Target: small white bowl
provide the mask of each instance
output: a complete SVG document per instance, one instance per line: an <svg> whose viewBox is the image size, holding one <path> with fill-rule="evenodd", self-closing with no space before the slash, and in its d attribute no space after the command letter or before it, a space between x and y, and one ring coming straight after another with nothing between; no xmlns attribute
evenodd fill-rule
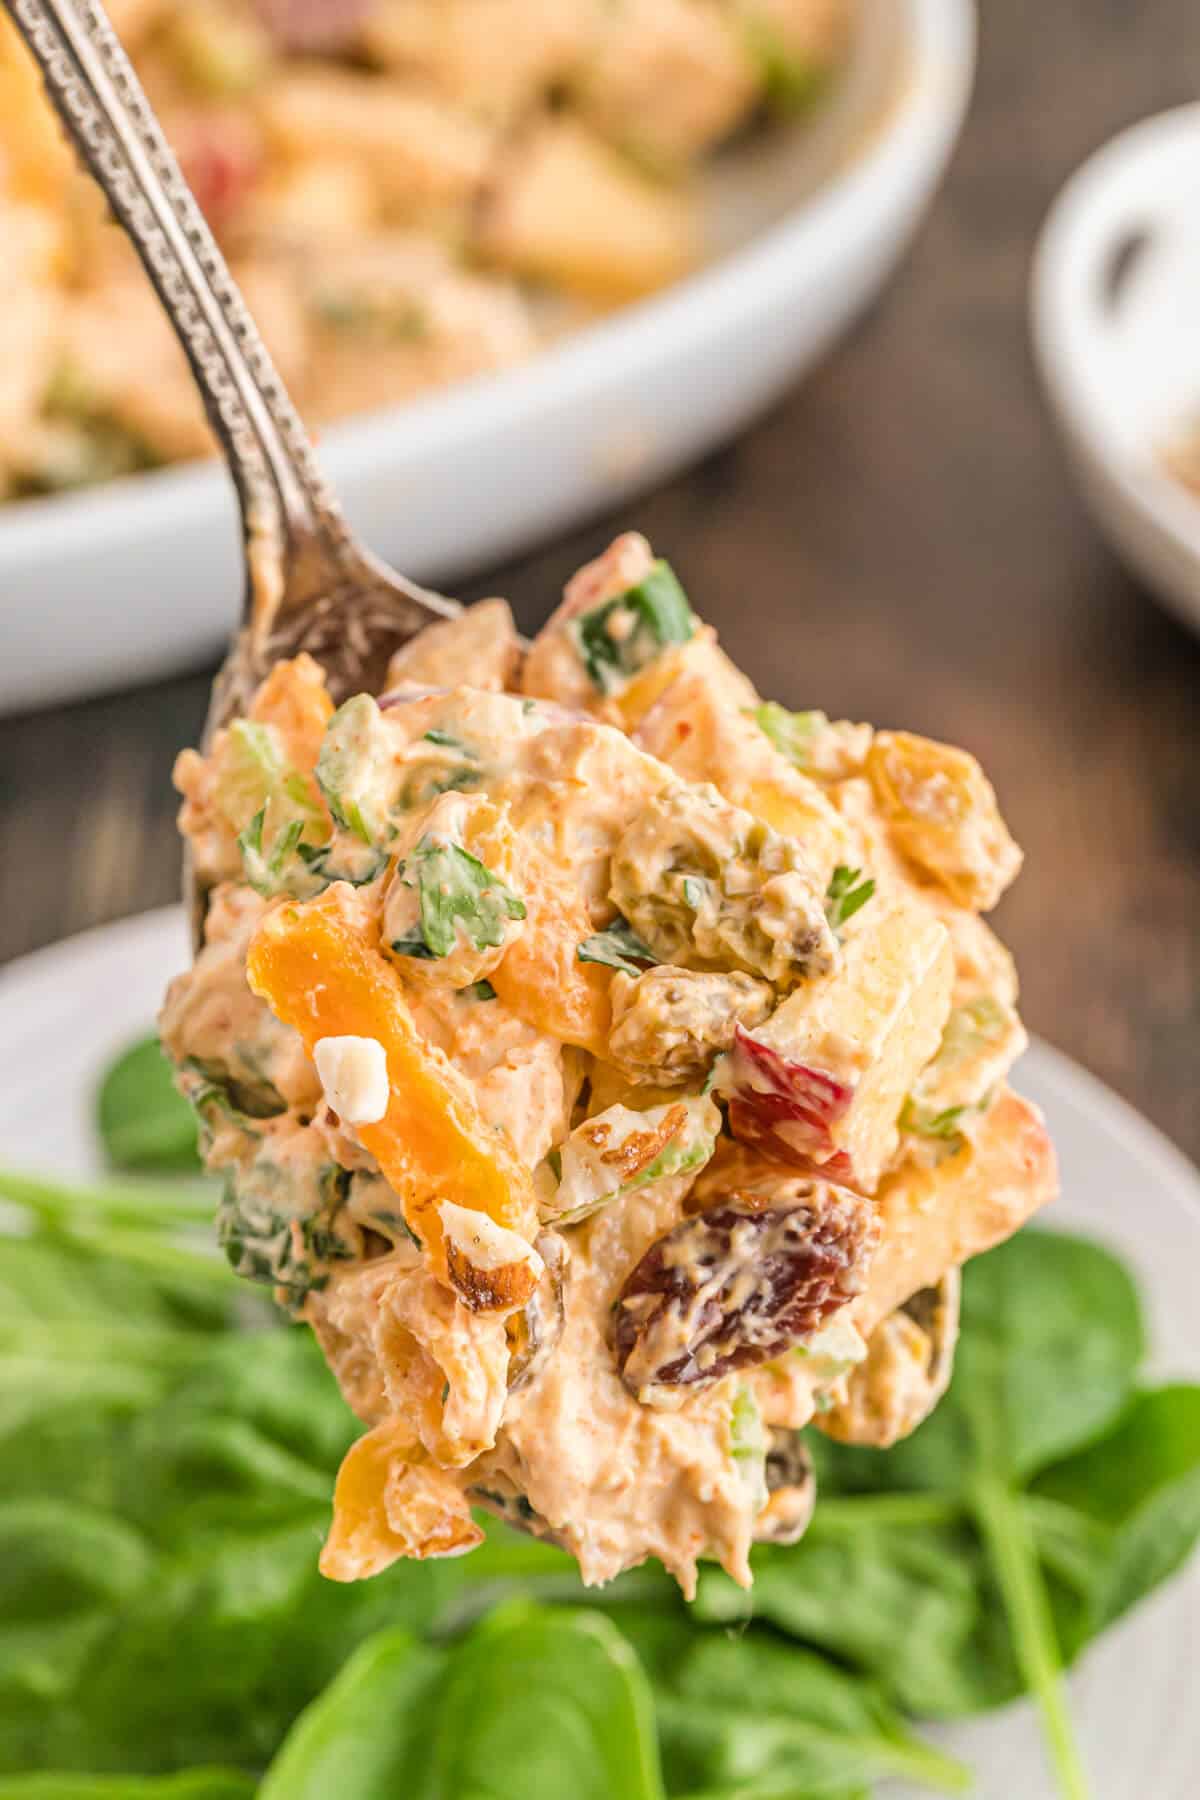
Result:
<svg viewBox="0 0 1200 1800"><path fill-rule="evenodd" d="M652 484L735 431L820 355L883 284L931 195L961 125L973 73L975 22L972 0L863 0L851 67L828 108L810 125L777 131L718 161L704 195L712 260L693 277L564 341L521 367L454 387L408 406L344 422L323 437L322 459L353 523L369 543L417 580L441 582L527 546ZM240 602L239 550L232 491L220 466L195 463L121 481L80 495L0 506L0 712L155 678L213 655L228 636Z"/></svg>
<svg viewBox="0 0 1200 1800"><path fill-rule="evenodd" d="M1036 358L1082 492L1100 530L1132 569L1193 628L1200 629L1200 501L1165 470L1162 454L1185 428L1200 429L1200 105L1191 104L1143 122L1122 133L1089 159L1068 181L1049 212L1035 256L1031 287L1031 318Z"/></svg>

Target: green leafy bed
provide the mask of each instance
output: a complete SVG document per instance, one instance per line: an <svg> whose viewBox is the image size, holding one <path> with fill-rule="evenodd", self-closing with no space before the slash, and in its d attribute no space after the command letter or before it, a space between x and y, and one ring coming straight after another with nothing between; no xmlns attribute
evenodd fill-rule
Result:
<svg viewBox="0 0 1200 1800"><path fill-rule="evenodd" d="M562 1553L491 1523L487 1544L467 1559L398 1567L357 1587L327 1584L315 1569L335 1469L357 1429L307 1332L262 1307L207 1248L212 1193L187 1175L189 1129L158 1060L142 1049L114 1068L101 1094L100 1123L111 1156L142 1175L88 1190L0 1175L9 1231L0 1245L0 1800L394 1800L662 1800L852 1800L889 1775L941 1792L966 1791L970 1773L919 1737L913 1721L963 1717L1030 1691L1039 1703L1063 1794L1087 1792L1060 1686L1060 1669L1184 1561L1200 1529L1200 1387L1142 1385L1143 1334L1136 1292L1127 1272L1103 1249L1078 1238L1030 1231L967 1268L959 1368L946 1401L909 1442L886 1454L842 1448L813 1434L822 1494L810 1532L796 1548L760 1548L751 1595L712 1569L690 1609L661 1571L646 1569L587 1593Z"/></svg>

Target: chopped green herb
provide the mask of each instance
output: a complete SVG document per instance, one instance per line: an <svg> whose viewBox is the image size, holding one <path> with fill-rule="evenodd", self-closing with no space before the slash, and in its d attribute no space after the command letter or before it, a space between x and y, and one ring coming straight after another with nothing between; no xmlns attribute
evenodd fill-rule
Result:
<svg viewBox="0 0 1200 1800"><path fill-rule="evenodd" d="M959 1127L964 1115L976 1109L964 1104L951 1106L935 1113L923 1108L910 1097L905 1103L899 1122L902 1130L923 1136L961 1144L962 1139Z"/></svg>
<svg viewBox="0 0 1200 1800"><path fill-rule="evenodd" d="M415 302L395 296L378 299L364 294L328 290L317 294L312 303L313 312L320 323L339 333L390 343L416 342L429 334L429 319L426 311Z"/></svg>
<svg viewBox="0 0 1200 1800"><path fill-rule="evenodd" d="M464 741L453 734L441 728L433 727L424 734L424 740L441 747L452 749L466 756L474 756L474 752Z"/></svg>
<svg viewBox="0 0 1200 1800"><path fill-rule="evenodd" d="M766 17L752 13L744 22L747 47L759 70L764 100L768 108L785 117L794 117L809 111L828 85L829 66L811 57L807 57L791 48L778 28Z"/></svg>
<svg viewBox="0 0 1200 1800"><path fill-rule="evenodd" d="M603 931L592 935L579 944L577 952L578 961L602 964L636 975L642 973L645 966L654 965L660 960L623 919L618 918L614 923Z"/></svg>
<svg viewBox="0 0 1200 1800"><path fill-rule="evenodd" d="M873 897L876 885L872 877L863 878L863 870L839 864L834 870L827 890L825 911L831 929L837 931Z"/></svg>
<svg viewBox="0 0 1200 1800"><path fill-rule="evenodd" d="M799 769L812 768L812 748L814 740L828 728L828 717L822 712L813 710L792 712L775 702L766 702L753 709L752 717L779 752Z"/></svg>
<svg viewBox="0 0 1200 1800"><path fill-rule="evenodd" d="M605 694L618 692L638 672L652 662L667 645L688 642L698 625L684 592L669 565L660 558L640 582L573 620L570 630L586 670L595 687Z"/></svg>
<svg viewBox="0 0 1200 1800"><path fill-rule="evenodd" d="M427 837L422 839L403 867L401 878L417 890L420 908L420 933L393 942L392 947L397 954L421 957L445 957L457 947L459 922L476 951L502 944L506 920L522 920L526 914L525 904L498 876L464 848Z"/></svg>
<svg viewBox="0 0 1200 1800"><path fill-rule="evenodd" d="M698 912L703 905L708 889L708 884L702 878L691 876L686 876L682 883L683 895L686 903L694 911Z"/></svg>
<svg viewBox="0 0 1200 1800"><path fill-rule="evenodd" d="M327 724L315 771L316 779L336 824L370 846L378 846L391 835L388 816L388 783L392 768L393 745L375 700L364 693L349 698L334 713Z"/></svg>
<svg viewBox="0 0 1200 1800"><path fill-rule="evenodd" d="M492 983L484 978L458 991L460 995L477 1001L489 1001L497 998L497 992Z"/></svg>

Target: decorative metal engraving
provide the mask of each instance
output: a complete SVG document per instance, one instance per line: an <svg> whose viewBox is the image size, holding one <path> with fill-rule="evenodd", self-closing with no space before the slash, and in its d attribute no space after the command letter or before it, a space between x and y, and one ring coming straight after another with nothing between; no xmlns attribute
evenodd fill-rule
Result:
<svg viewBox="0 0 1200 1800"><path fill-rule="evenodd" d="M447 616L454 606L399 577L357 543L316 463L306 431L115 32L97 0L3 0L41 69L49 95L85 166L98 182L147 270L188 358L210 420L233 474L241 510L247 569L246 617L214 692L210 729L240 709L273 660L308 648L326 663L334 691L351 692L378 674L387 652L434 616Z"/></svg>

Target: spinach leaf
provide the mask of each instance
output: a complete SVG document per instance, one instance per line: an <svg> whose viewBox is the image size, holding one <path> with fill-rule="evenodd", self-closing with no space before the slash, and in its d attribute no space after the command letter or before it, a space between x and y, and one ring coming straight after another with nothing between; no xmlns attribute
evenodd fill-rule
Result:
<svg viewBox="0 0 1200 1800"><path fill-rule="evenodd" d="M1172 1385L1138 1394L1109 1435L1040 1475L1029 1498L1035 1534L1042 1545L1049 1534L1053 1556L1055 1519L1044 1510L1046 1501L1091 1529L1090 1537L1076 1525L1073 1546L1077 1581L1088 1590L1077 1641L1067 1644L1070 1652L1109 1626L1181 1566L1200 1537L1200 1387Z"/></svg>
<svg viewBox="0 0 1200 1800"><path fill-rule="evenodd" d="M700 1620L732 1622L753 1615L869 1674L896 1705L917 1716L951 1718L1013 1699L1022 1689L1005 1625L978 1541L966 1526L931 1522L882 1523L874 1495L846 1502L836 1523L820 1518L839 1503L821 1498L809 1532L795 1548L760 1547L753 1555L754 1588L746 1595L718 1570L702 1571L694 1612Z"/></svg>
<svg viewBox="0 0 1200 1800"><path fill-rule="evenodd" d="M654 1734L654 1717L650 1689L634 1654L615 1626L598 1613L574 1609L552 1610L515 1601L491 1614L460 1646L449 1667L434 1730L429 1795L486 1793L498 1800L604 1800L661 1800L663 1789Z"/></svg>
<svg viewBox="0 0 1200 1800"><path fill-rule="evenodd" d="M658 1702L658 1716L669 1785L791 1780L800 1791L824 1793L880 1778L904 1777L943 1792L962 1792L971 1784L967 1769L913 1737L877 1688L817 1655L752 1631L735 1638L722 1633L692 1633Z"/></svg>
<svg viewBox="0 0 1200 1800"><path fill-rule="evenodd" d="M211 1767L186 1770L175 1774L153 1777L56 1772L0 1777L0 1800L252 1800L257 1787L253 1778L234 1769Z"/></svg>
<svg viewBox="0 0 1200 1800"><path fill-rule="evenodd" d="M427 836L421 840L400 873L406 884L417 888L420 910L420 937L395 941L391 947L399 954L440 957L448 955L457 947L459 921L475 950L499 946L503 940L506 920L520 920L526 916L525 902L475 856L456 844L441 842Z"/></svg>
<svg viewBox="0 0 1200 1800"><path fill-rule="evenodd" d="M645 967L659 963L660 959L636 934L624 919L619 918L602 932L593 934L579 944L577 951L578 960L606 965L636 975L642 973Z"/></svg>
<svg viewBox="0 0 1200 1800"><path fill-rule="evenodd" d="M376 1800L393 1795L412 1800L429 1791L432 1715L447 1654L420 1644L409 1632L397 1628L372 1637L359 1648L325 1691L302 1713L285 1740L259 1789L259 1800L325 1800L335 1792L341 1800Z"/></svg>
<svg viewBox="0 0 1200 1800"><path fill-rule="evenodd" d="M688 642L698 626L681 585L669 565L659 558L640 582L572 620L569 630L590 680L602 694L619 692L635 674L652 662L667 645Z"/></svg>
<svg viewBox="0 0 1200 1800"><path fill-rule="evenodd" d="M423 1646L405 1631L386 1632L366 1643L330 1687L297 1722L263 1782L259 1800L323 1800L335 1788L341 1800L371 1800L401 1792L411 1800L435 1800L442 1795L488 1795L491 1800L616 1800L659 1800L663 1792L654 1743L650 1694L633 1653L614 1626L598 1614L513 1604L495 1611L450 1653Z"/></svg>
<svg viewBox="0 0 1200 1800"><path fill-rule="evenodd" d="M109 1162L115 1169L155 1172L185 1172L199 1169L195 1118L187 1101L174 1088L172 1068L163 1053L156 1036L149 1036L128 1047L107 1069L97 1095L97 1129Z"/></svg>

